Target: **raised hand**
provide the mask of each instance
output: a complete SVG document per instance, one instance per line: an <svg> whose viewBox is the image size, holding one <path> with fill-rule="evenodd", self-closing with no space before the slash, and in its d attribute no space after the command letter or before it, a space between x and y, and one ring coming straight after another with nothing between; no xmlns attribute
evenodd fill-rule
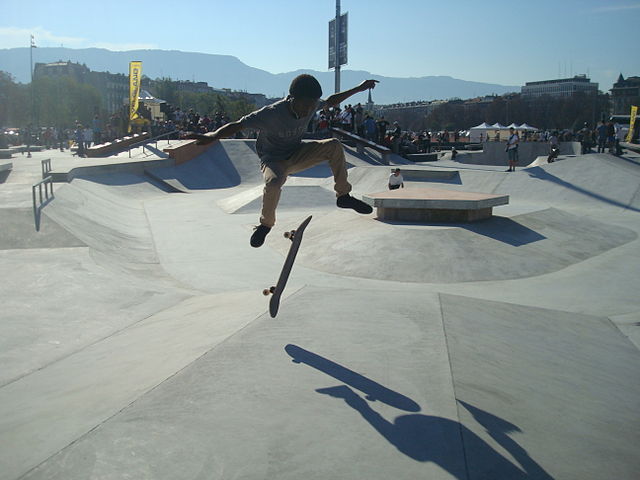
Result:
<svg viewBox="0 0 640 480"><path fill-rule="evenodd" d="M376 80L370 79L371 80L366 80L361 83L358 87L359 92L360 91L366 91L366 90L375 88L376 84L380 82Z"/></svg>
<svg viewBox="0 0 640 480"><path fill-rule="evenodd" d="M213 136L192 132L187 132L181 136L181 139L193 139L197 140L197 145L203 145L208 144L213 142L217 139Z"/></svg>

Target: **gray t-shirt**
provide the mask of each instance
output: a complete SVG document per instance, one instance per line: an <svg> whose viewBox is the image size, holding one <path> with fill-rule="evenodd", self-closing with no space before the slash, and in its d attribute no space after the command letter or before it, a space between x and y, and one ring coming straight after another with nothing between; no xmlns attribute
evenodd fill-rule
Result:
<svg viewBox="0 0 640 480"><path fill-rule="evenodd" d="M258 138L256 144L256 149L262 163L276 162L288 159L297 149L300 145L309 123L316 112L323 107L324 101L320 99L315 109L307 116L297 119L289 109L288 101L291 97L287 97L270 105L264 107L241 118L240 122L243 129L252 129L259 130Z"/></svg>

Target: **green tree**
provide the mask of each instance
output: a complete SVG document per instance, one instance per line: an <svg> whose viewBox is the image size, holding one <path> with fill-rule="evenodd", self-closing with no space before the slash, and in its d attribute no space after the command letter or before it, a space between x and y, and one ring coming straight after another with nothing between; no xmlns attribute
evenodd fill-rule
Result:
<svg viewBox="0 0 640 480"><path fill-rule="evenodd" d="M68 127L78 121L84 125L90 125L95 112L99 110L101 103L101 97L99 91L91 85L79 83L70 77L42 77L34 81L35 114L36 124L42 126Z"/></svg>

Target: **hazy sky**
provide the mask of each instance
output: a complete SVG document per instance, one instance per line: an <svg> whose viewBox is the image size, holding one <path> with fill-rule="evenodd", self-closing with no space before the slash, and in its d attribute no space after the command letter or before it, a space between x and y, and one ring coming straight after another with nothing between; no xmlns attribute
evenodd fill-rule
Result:
<svg viewBox="0 0 640 480"><path fill-rule="evenodd" d="M637 45L640 19L640 0L538 0L534 2L479 0L341 0L341 11L349 13L348 69L365 70L379 75L403 77L446 75L461 79L509 85L586 73L606 92L621 72L625 76L640 75L640 58ZM227 0L133 1L109 0L102 2L59 0L0 0L0 48L27 47L32 33L39 47L64 46L70 48L100 47L115 50L150 48L233 55L248 65L275 73L304 69L327 70L328 21L335 16L336 0Z"/></svg>

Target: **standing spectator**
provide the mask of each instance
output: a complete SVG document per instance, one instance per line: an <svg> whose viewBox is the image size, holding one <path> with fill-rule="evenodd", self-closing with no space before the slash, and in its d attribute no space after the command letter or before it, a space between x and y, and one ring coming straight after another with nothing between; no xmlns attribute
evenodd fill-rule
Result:
<svg viewBox="0 0 640 480"><path fill-rule="evenodd" d="M353 116L351 108L349 104L340 115L341 128L347 131L353 131Z"/></svg>
<svg viewBox="0 0 640 480"><path fill-rule="evenodd" d="M380 145L384 145L385 141L386 133L389 123L389 122L385 120L384 116L381 116L379 120L377 121L378 133L378 142Z"/></svg>
<svg viewBox="0 0 640 480"><path fill-rule="evenodd" d="M607 143L609 150L610 154L615 152L615 127L612 121L609 121L607 125Z"/></svg>
<svg viewBox="0 0 640 480"><path fill-rule="evenodd" d="M84 140L84 145L85 149L87 149L91 147L93 140L93 131L91 128L87 127L88 128L85 128L83 132Z"/></svg>
<svg viewBox="0 0 640 480"><path fill-rule="evenodd" d="M376 136L377 130L376 122L374 120L371 116L367 114L364 121L363 126L365 135L368 140L373 141L377 140Z"/></svg>
<svg viewBox="0 0 640 480"><path fill-rule="evenodd" d="M394 120L393 126L394 124L394 129L391 135L391 139L392 149L393 153L399 154L399 149L401 141L402 131L400 126L398 122Z"/></svg>
<svg viewBox="0 0 640 480"><path fill-rule="evenodd" d="M506 172L511 172L515 171L515 168L518 161L518 152L519 136L515 131L513 127L509 128L510 134L509 138L507 142L506 151L508 156L509 168Z"/></svg>
<svg viewBox="0 0 640 480"><path fill-rule="evenodd" d="M389 190L393 190L401 188L404 188L403 177L399 168L396 168L390 176L388 182L388 186Z"/></svg>
<svg viewBox="0 0 640 480"><path fill-rule="evenodd" d="M553 163L558 156L560 150L559 146L558 137L556 136L556 132L555 133L554 131L549 139L550 153L547 159L548 163Z"/></svg>
<svg viewBox="0 0 640 480"><path fill-rule="evenodd" d="M620 124L616 122L614 125L615 133L615 155L619 156L622 155L622 150L620 144L620 142L624 141L624 136L625 138L624 132L621 125Z"/></svg>
<svg viewBox="0 0 640 480"><path fill-rule="evenodd" d="M597 134L597 153L604 153L605 151L607 139L607 127L604 121L601 121L599 125L596 130Z"/></svg>
<svg viewBox="0 0 640 480"><path fill-rule="evenodd" d="M102 143L102 131L101 122L97 113L94 117L92 126L93 128L93 141L96 145Z"/></svg>
<svg viewBox="0 0 640 480"><path fill-rule="evenodd" d="M57 129L57 138L56 138L58 145L59 143L59 148L61 152L64 152L64 144L67 143L66 132L65 128L60 127L58 128Z"/></svg>
<svg viewBox="0 0 640 480"><path fill-rule="evenodd" d="M425 132L424 141L424 149L425 153L430 153L431 151L431 135L429 131L427 131Z"/></svg>
<svg viewBox="0 0 640 480"><path fill-rule="evenodd" d="M356 132L359 136L364 137L364 128L363 124L364 120L364 112L362 107L360 103L358 103L355 109L354 120Z"/></svg>
<svg viewBox="0 0 640 480"><path fill-rule="evenodd" d="M592 132L587 123L585 121L584 126L580 131L581 139L581 154L585 154L589 153L591 148Z"/></svg>
<svg viewBox="0 0 640 480"><path fill-rule="evenodd" d="M329 138L329 113L326 105L325 108L320 112L319 116L317 132L318 138Z"/></svg>
<svg viewBox="0 0 640 480"><path fill-rule="evenodd" d="M74 134L74 139L77 145L77 153L78 157L85 158L84 135L84 130L81 124L77 124Z"/></svg>

